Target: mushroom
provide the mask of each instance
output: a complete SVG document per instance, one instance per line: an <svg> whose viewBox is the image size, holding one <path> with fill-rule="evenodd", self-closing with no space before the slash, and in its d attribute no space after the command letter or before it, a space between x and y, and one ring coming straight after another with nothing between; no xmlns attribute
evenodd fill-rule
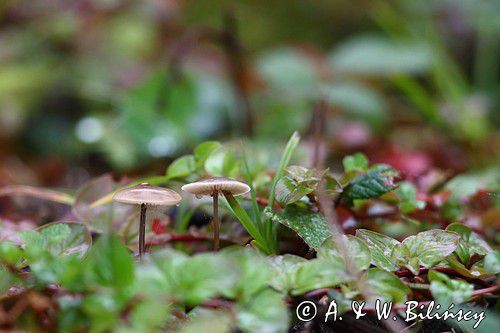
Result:
<svg viewBox="0 0 500 333"><path fill-rule="evenodd" d="M214 230L214 250L218 252L219 246L219 232L218 209L218 195L224 193L229 193L233 195L238 195L246 193L250 191L250 187L246 184L229 178L221 177L213 177L211 178L205 179L182 186L182 190L194 194L198 198L204 195L208 195L212 196L213 200Z"/></svg>
<svg viewBox="0 0 500 333"><path fill-rule="evenodd" d="M141 258L145 251L145 234L146 214L147 206L170 206L177 205L181 200L181 196L176 192L170 189L153 186L147 183L141 183L141 184L120 190L113 195L113 200L122 203L140 205L140 218L139 241L139 254Z"/></svg>

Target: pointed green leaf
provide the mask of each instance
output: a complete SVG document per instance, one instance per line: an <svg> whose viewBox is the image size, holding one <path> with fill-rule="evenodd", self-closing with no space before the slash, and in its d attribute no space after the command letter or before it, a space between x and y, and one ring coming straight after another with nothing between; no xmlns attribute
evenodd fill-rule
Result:
<svg viewBox="0 0 500 333"><path fill-rule="evenodd" d="M372 292L375 298L379 299L381 298L386 301L390 301L398 303L404 303L411 291L397 276L384 270L376 268L372 268L365 274L364 279L369 288L368 292Z"/></svg>
<svg viewBox="0 0 500 333"><path fill-rule="evenodd" d="M167 170L166 175L171 179L175 179L184 178L196 172L196 166L195 159L193 155L186 155L177 159L171 164Z"/></svg>
<svg viewBox="0 0 500 333"><path fill-rule="evenodd" d="M312 290L336 286L341 283L349 281L349 277L345 270L345 266L344 261L339 257L331 256L328 258L321 258L310 260L299 267L296 273L295 280L295 288L291 291L292 295L300 295Z"/></svg>
<svg viewBox="0 0 500 333"><path fill-rule="evenodd" d="M474 286L466 282L454 279L450 279L447 275L430 269L428 273L428 278L430 282L430 290L435 300L440 303L442 307L447 306L452 303L457 305L466 301L471 297L474 290Z"/></svg>
<svg viewBox="0 0 500 333"><path fill-rule="evenodd" d="M355 178L344 190L341 195L344 198L351 201L357 199L365 199L376 198L396 188L397 186L394 182L394 177L398 174L395 170L387 166L382 166L378 167L374 167L368 172Z"/></svg>
<svg viewBox="0 0 500 333"><path fill-rule="evenodd" d="M278 212L274 212L267 208L265 211L266 216L275 223L280 223L288 227L293 230L311 247L317 250L327 238L331 236L331 232L327 222L323 215L319 213L311 211L306 208L295 205L289 205L282 211Z"/></svg>
<svg viewBox="0 0 500 333"><path fill-rule="evenodd" d="M459 235L455 233L436 229L418 233L417 235L407 237L402 243L402 248L409 253L410 258L416 258L420 264L425 267L431 267L439 263L456 250L460 239Z"/></svg>
<svg viewBox="0 0 500 333"><path fill-rule="evenodd" d="M278 291L287 293L295 288L295 277L298 269L308 261L301 257L289 254L286 254L281 256L276 256L270 257L270 262L273 274L270 279L269 283L272 287Z"/></svg>
<svg viewBox="0 0 500 333"><path fill-rule="evenodd" d="M397 240L379 233L363 229L358 229L356 232L356 237L360 238L367 245L370 250L371 254L371 260L372 264L378 267L388 271L396 271L398 268L395 261L392 257L393 249L400 244Z"/></svg>

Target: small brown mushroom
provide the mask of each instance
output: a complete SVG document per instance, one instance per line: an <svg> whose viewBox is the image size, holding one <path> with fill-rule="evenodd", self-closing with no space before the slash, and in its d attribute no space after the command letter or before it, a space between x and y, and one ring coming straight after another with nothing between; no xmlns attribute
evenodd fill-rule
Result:
<svg viewBox="0 0 500 333"><path fill-rule="evenodd" d="M170 189L153 186L147 183L142 183L142 184L123 189L115 193L112 200L122 203L140 205L141 209L140 218L139 241L139 254L141 258L145 250L145 233L146 211L148 205L169 206L177 205L181 200L181 196L176 192Z"/></svg>
<svg viewBox="0 0 500 333"><path fill-rule="evenodd" d="M233 195L238 195L246 193L250 191L250 187L246 184L229 178L219 177L213 177L211 178L205 179L182 186L182 190L196 195L196 197L200 197L206 195L212 196L213 200L214 230L214 250L218 251L220 242L219 237L218 205L218 195L224 192L230 193Z"/></svg>

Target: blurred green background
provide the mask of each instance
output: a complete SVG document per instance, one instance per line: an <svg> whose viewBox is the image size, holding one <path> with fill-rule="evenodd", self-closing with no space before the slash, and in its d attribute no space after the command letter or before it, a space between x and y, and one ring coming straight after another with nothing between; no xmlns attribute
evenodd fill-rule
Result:
<svg viewBox="0 0 500 333"><path fill-rule="evenodd" d="M5 0L0 3L0 184L27 183L48 186L77 186L92 176L113 170L117 175L142 175L163 173L168 163L203 140L233 141L243 138L251 144L268 149L283 144L294 130L299 130L310 146L318 146L331 159L356 151L364 151L372 160L387 162L412 175L434 166L455 171L498 164L500 141L498 130L500 98L500 0L373 1L363 0L285 0L207 1L155 0L136 1L114 0Z"/></svg>

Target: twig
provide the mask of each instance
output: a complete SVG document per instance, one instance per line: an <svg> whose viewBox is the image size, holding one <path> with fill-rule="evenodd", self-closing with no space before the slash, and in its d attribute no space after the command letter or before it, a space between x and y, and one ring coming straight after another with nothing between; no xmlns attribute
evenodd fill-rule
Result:
<svg viewBox="0 0 500 333"><path fill-rule="evenodd" d="M347 273L352 276L355 281L358 281L358 285L361 293L365 299L370 299L374 294L369 285L365 283L361 283L361 271L357 266L351 253L349 250L347 239L339 222L336 216L333 204L326 194L325 186L325 182L323 179L318 186L318 202L323 213L333 229L335 229L332 237L338 251L345 261ZM396 316L396 321L388 320L390 321L383 321L384 325L393 333L400 332L406 327Z"/></svg>
<svg viewBox="0 0 500 333"><path fill-rule="evenodd" d="M325 141L326 122L327 117L328 105L325 100L319 100L315 105L312 112L311 122L310 127L312 143L312 164L313 168L320 169L324 167L325 163L326 155L324 151Z"/></svg>
<svg viewBox="0 0 500 333"><path fill-rule="evenodd" d="M497 285L477 290L472 293L472 297L476 297L491 293L492 294L499 294L500 292L500 285Z"/></svg>
<svg viewBox="0 0 500 333"><path fill-rule="evenodd" d="M147 246L156 245L162 245L171 242L194 242L213 241L212 237L204 236L200 236L189 234L162 234L164 235L159 235L147 242ZM233 244L240 244L240 242L235 241L225 238L221 238L221 242L222 241Z"/></svg>

